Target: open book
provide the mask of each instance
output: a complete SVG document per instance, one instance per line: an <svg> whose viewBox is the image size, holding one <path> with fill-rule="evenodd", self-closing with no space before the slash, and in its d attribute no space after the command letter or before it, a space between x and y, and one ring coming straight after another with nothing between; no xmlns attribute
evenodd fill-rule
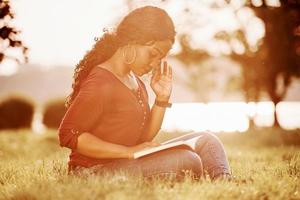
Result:
<svg viewBox="0 0 300 200"><path fill-rule="evenodd" d="M153 147L140 151L134 153L134 159L156 152L166 149L171 148L177 146L184 145L191 148L193 150L195 150L195 145L198 138L202 137L201 135L199 136L188 139L182 140L177 141L177 139L169 140L163 143L160 144L162 145L155 147Z"/></svg>

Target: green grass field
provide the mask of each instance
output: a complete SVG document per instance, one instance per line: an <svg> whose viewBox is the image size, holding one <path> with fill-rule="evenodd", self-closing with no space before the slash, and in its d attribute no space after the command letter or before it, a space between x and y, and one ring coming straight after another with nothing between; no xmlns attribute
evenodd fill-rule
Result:
<svg viewBox="0 0 300 200"><path fill-rule="evenodd" d="M109 175L99 177L89 176L82 178L67 175L67 163L69 150L58 146L56 131L50 129L45 135L35 135L28 130L10 131L0 131L0 199L82 199L165 199L265 199L300 199L300 130L288 132L276 129L261 129L240 134L236 133L219 135L224 143L235 179L230 182L219 181L211 182L208 178L197 183L188 178L184 182L176 183L166 180L145 181L140 177L128 177L120 173L113 176ZM155 140L162 141L178 135L180 133L161 133Z"/></svg>

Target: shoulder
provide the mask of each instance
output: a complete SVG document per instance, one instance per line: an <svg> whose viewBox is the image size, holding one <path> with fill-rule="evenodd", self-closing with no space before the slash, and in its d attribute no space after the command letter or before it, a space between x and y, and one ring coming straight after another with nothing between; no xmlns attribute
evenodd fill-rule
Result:
<svg viewBox="0 0 300 200"><path fill-rule="evenodd" d="M97 69L97 67L94 67L87 76L82 82L80 88L80 90L85 91L92 91L96 94L105 93L109 93L110 90L112 90L114 82L108 74L104 71L100 69Z"/></svg>

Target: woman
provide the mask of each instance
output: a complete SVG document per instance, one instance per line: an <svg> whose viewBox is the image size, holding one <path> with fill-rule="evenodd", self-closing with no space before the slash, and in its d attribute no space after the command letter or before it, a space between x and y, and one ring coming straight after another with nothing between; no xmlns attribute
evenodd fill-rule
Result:
<svg viewBox="0 0 300 200"><path fill-rule="evenodd" d="M170 105L169 100L172 88L172 68L164 61L162 73L160 67L161 61L167 54L174 43L175 33L173 22L166 12L158 7L146 6L137 9L128 14L121 22L114 33L106 32L100 40L96 42L92 50L88 52L76 67L74 76L73 91L65 102L68 109L59 127L59 135L60 145L71 149L69 164L69 172L79 172L83 169L87 169L94 173L100 173L106 170L110 171L121 170L136 174L140 171L144 177L162 176L172 174L181 179L188 172L196 178L202 177L205 170L212 179L223 177L230 177L230 170L224 149L220 141L212 134L207 132L195 133L183 136L177 139L186 139L200 135L204 135L198 140L195 152L181 148L174 148L162 151L137 159L133 159L133 153L143 149L160 145L152 140L157 134L161 127L166 108ZM155 102L151 109L148 104L148 95L144 84L139 77L152 71L151 86L156 96Z"/></svg>

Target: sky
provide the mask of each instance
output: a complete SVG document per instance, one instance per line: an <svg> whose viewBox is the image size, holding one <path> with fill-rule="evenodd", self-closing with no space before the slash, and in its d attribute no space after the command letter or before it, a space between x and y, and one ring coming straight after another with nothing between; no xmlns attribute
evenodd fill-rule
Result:
<svg viewBox="0 0 300 200"><path fill-rule="evenodd" d="M124 0L103 1L95 0L79 0L75 1L67 0L54 1L48 0L17 0L11 2L12 11L16 14L13 23L21 32L20 38L29 49L29 63L40 65L46 68L59 65L75 66L83 56L92 46L94 42L94 38L101 36L103 32L103 28L113 28L128 11L128 7L125 5ZM252 29L248 36L250 42L254 43L263 35L261 22L254 18L254 14L248 9L243 10L238 14L239 20L233 15L232 8L226 7L220 11L212 11L204 2L203 6L200 6L194 11L202 14L198 15L197 20L184 18L180 12L183 5L182 1L172 1L172 3L165 6L165 8L174 21L177 32L193 30L192 36L195 40L194 44L203 48L213 54L224 53L231 53L228 44L212 42L213 34L219 30L234 30L238 28L241 22ZM11 61L7 60L0 64L0 74L5 75L9 75L15 73L18 68L17 64ZM199 29L194 29L188 26L188 20L200 23ZM174 52L178 51L178 45L176 42L172 50ZM18 53L10 51L14 55ZM193 0L188 1L193 4Z"/></svg>
<svg viewBox="0 0 300 200"><path fill-rule="evenodd" d="M11 6L15 16L14 23L17 28L22 31L20 38L29 49L29 63L40 64L46 67L54 65L74 65L92 45L94 41L94 37L99 37L102 33L103 28L113 25L116 20L124 14L126 10L123 5L121 0L107 1L96 1L98 0L78 1L62 0L58 2L47 0L19 0L11 2ZM1 66L1 73L12 73L15 69L8 69L5 71Z"/></svg>

